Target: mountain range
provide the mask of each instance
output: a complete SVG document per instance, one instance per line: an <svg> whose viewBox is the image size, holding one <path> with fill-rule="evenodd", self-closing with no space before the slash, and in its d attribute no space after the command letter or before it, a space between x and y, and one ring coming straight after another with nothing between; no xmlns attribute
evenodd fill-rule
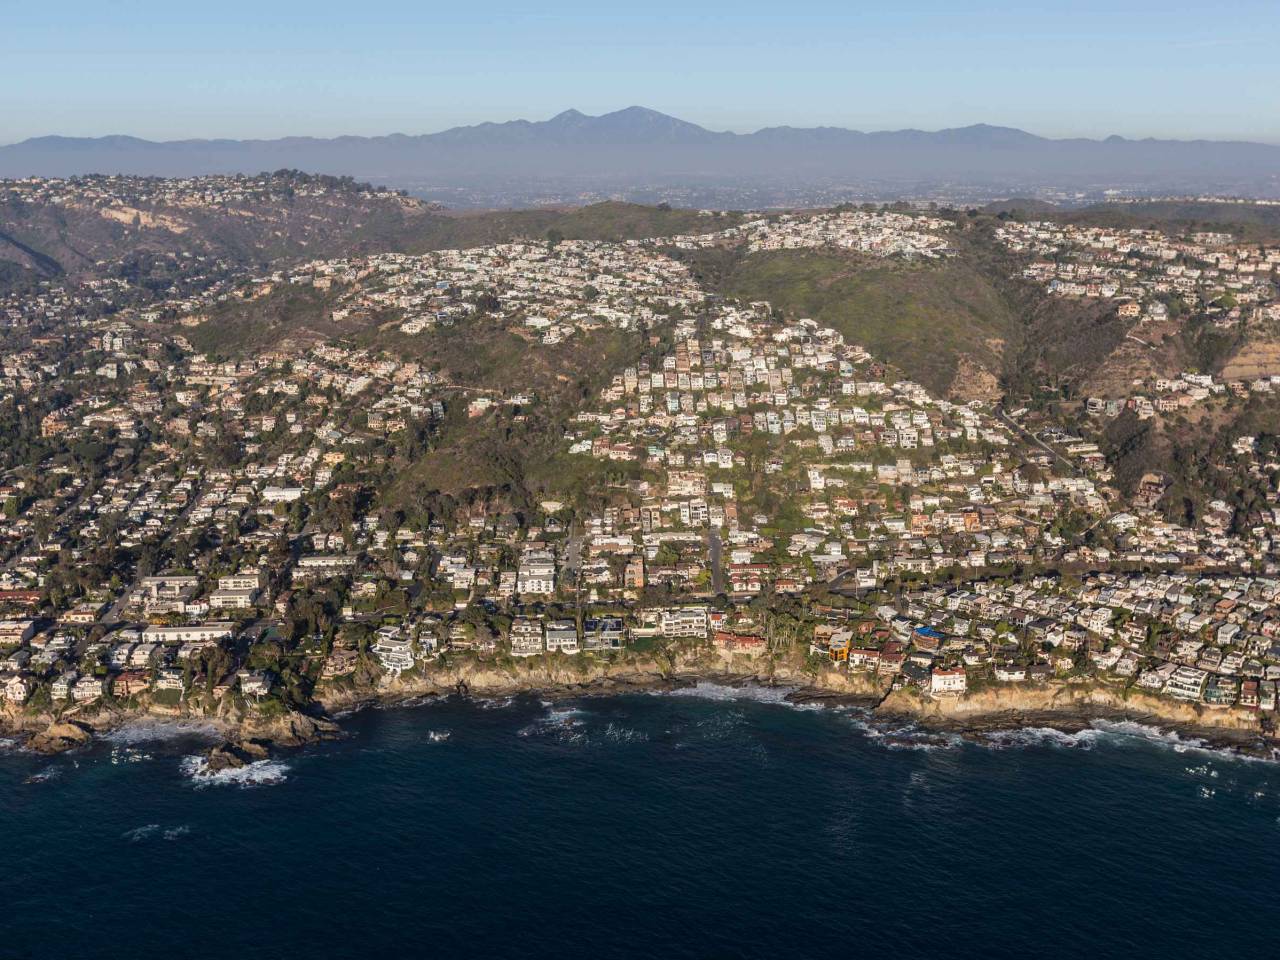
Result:
<svg viewBox="0 0 1280 960"><path fill-rule="evenodd" d="M544 121L519 120L459 127L432 134L332 138L292 137L270 140L195 139L158 142L126 136L91 138L48 136L0 147L0 177L65 176L100 173L178 176L219 173L251 173L286 168L341 175L404 187L466 188L497 183L553 182L570 189L626 189L628 185L681 184L724 187L769 183L812 184L945 184L970 187L1088 189L1112 187L1166 191L1230 190L1265 195L1280 194L1280 146L1238 141L1127 139L1048 139L1018 129L982 124L936 131L906 130L868 132L832 127L768 127L749 134L717 132L640 106L593 117L571 109Z"/></svg>

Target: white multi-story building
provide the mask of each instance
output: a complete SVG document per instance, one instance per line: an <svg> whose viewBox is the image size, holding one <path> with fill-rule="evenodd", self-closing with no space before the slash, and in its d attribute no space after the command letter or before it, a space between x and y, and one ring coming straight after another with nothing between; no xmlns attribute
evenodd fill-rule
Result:
<svg viewBox="0 0 1280 960"><path fill-rule="evenodd" d="M415 661L411 640L401 635L394 628L384 627L378 631L377 638L372 648L372 652L382 666L394 675L413 668Z"/></svg>
<svg viewBox="0 0 1280 960"><path fill-rule="evenodd" d="M511 655L515 657L527 657L544 653L543 626L541 621L533 618L517 618L512 625L510 633L510 643Z"/></svg>
<svg viewBox="0 0 1280 960"><path fill-rule="evenodd" d="M554 558L549 550L527 550L523 555L519 568L517 582L517 592L522 595L549 595L554 593L556 569Z"/></svg>

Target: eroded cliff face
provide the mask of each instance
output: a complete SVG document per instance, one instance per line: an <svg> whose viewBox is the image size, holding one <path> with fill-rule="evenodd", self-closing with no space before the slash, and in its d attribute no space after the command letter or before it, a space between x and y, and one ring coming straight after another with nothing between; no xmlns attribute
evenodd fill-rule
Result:
<svg viewBox="0 0 1280 960"><path fill-rule="evenodd" d="M795 688L798 698L845 700L870 706L878 716L907 718L962 729L1017 723L1032 718L1041 725L1086 723L1091 719L1126 718L1184 730L1219 732L1229 737L1262 736L1261 714L1243 708L1215 708L1178 701L1098 681L1053 681L1045 684L991 684L958 697L932 698L912 688L891 690L889 679L862 672L813 666L800 660L775 660L690 654L670 659L632 656L612 661L587 658L542 657L516 662L456 658L401 677L383 676L372 687L327 683L316 688L316 711L268 713L230 697L214 702L197 693L180 706L153 704L148 698L128 709L103 705L36 712L11 704L0 705L0 728L53 752L84 744L90 735L133 721L195 719L215 721L229 738L253 738L293 747L337 735L337 727L325 716L374 702L395 703L425 696L461 693L491 699L529 692L551 697L615 694L688 685L701 680L726 684L763 683Z"/></svg>
<svg viewBox="0 0 1280 960"><path fill-rule="evenodd" d="M425 695L464 692L474 696L499 697L532 691L557 695L617 693L685 684L699 680L727 683L767 683L798 687L819 695L879 698L887 688L887 682L862 673L831 670L816 671L788 663L744 657L722 657L703 655L668 659L634 658L623 661L584 660L580 662L559 658L535 658L508 665L472 660L460 660L398 677L383 677L375 690L353 690L334 685L323 686L317 695L328 710L345 709L368 700L393 700Z"/></svg>
<svg viewBox="0 0 1280 960"><path fill-rule="evenodd" d="M888 695L877 709L878 713L957 723L1010 714L1064 715L1075 717L1108 717L1124 715L1179 727L1261 733L1260 716L1257 712L1239 708L1212 708L1094 682L1053 682L1045 684L1010 684L988 687L957 697L931 699L909 689L897 690Z"/></svg>

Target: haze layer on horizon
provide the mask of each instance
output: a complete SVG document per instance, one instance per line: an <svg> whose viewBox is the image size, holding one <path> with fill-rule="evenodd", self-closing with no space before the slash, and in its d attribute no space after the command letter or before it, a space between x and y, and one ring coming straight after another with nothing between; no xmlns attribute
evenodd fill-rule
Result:
<svg viewBox="0 0 1280 960"><path fill-rule="evenodd" d="M32 4L6 11L0 73L0 144L50 134L93 136L122 133L152 139L416 134L490 120L544 119L570 106L595 115L637 102L717 130L749 131L772 125L939 129L981 122L1018 127L1044 136L1214 138L1280 143L1280 64L1269 39L1280 25L1280 4L1247 0L1209 8L1186 0L1078 0L1068 13L1062 6L922 0L909 6L805 0L783 6L749 0L678 3L662 0L620 11L577 0L552 0L535 8L507 2L475 5L373 0L357 6L325 0L229 1L210 7L132 0L116 4L68 0L55 19Z"/></svg>

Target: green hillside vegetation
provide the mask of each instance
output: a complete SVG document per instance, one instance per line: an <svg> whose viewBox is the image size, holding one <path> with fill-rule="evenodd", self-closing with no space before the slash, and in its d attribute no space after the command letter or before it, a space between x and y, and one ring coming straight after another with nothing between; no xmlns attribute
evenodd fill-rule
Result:
<svg viewBox="0 0 1280 960"><path fill-rule="evenodd" d="M541 495L563 492L591 495L594 480L620 479L630 471L595 464L589 477L582 476L584 464L564 451L562 438L571 416L591 403L593 398L623 366L659 349L646 345L647 334L606 329L582 332L560 345L537 346L487 320L477 320L460 329L415 337L416 344L401 344L381 331L356 341L361 344L376 344L425 363L468 391L458 391L449 403L447 417L434 436L429 449L394 467L395 479L381 495L384 503L407 511L420 501L424 491L434 491L451 497L502 496L517 509L527 509ZM474 418L467 415L467 400L485 389L508 394L517 391L533 393L536 402L528 408L499 405Z"/></svg>
<svg viewBox="0 0 1280 960"><path fill-rule="evenodd" d="M406 252L425 252L438 249L464 248L518 240L583 240L620 241L712 232L741 222L740 214L704 216L696 211L613 201L608 201L578 208L500 211L458 215L430 214L420 220L412 234L403 238L401 245Z"/></svg>
<svg viewBox="0 0 1280 960"><path fill-rule="evenodd" d="M1101 442L1112 466L1118 486L1127 493L1132 493L1146 473L1162 474L1170 484L1159 505L1166 516L1180 523L1197 523L1208 501L1221 500L1238 511L1235 520L1237 534L1260 522L1262 512L1270 509L1267 497L1272 485L1268 474L1248 470L1231 449L1237 436L1255 436L1261 456L1268 457L1280 456L1280 404L1272 397L1254 394L1243 408L1227 411L1225 416L1209 416L1193 421L1183 416L1164 421L1142 420L1127 412L1107 426Z"/></svg>
<svg viewBox="0 0 1280 960"><path fill-rule="evenodd" d="M37 289L42 276L38 271L29 268L15 261L0 259L0 295L27 293Z"/></svg>
<svg viewBox="0 0 1280 960"><path fill-rule="evenodd" d="M1207 201L1154 201L1100 204L1072 212L1057 214L1054 219L1085 225L1150 229L1177 229L1228 232L1245 239L1274 241L1280 238L1280 206L1245 203L1227 203Z"/></svg>
<svg viewBox="0 0 1280 960"><path fill-rule="evenodd" d="M725 294L751 300L769 300L775 307L794 317L807 317L838 330L850 341L863 345L873 354L890 362L931 389L946 394L952 387L963 356L995 376L1002 367L1001 352L1011 337L1018 335L1018 320L991 281L962 257L939 263L902 263L870 260L836 253L809 251L768 251L745 256L728 271L720 287Z"/></svg>
<svg viewBox="0 0 1280 960"><path fill-rule="evenodd" d="M1006 250L995 238L996 218L970 217L965 230L956 239L960 258L988 282L1013 318L1015 331L1002 355L1001 379L1007 399L1020 403L1041 392L1046 385L1053 392L1077 393L1079 385L1088 380L1122 342L1132 324L1118 317L1114 303L1049 296L1039 284L1019 276L1024 260Z"/></svg>
<svg viewBox="0 0 1280 960"><path fill-rule="evenodd" d="M268 296L251 301L228 301L210 313L209 318L199 326L185 330L184 334L198 352L217 358L239 358L283 347L287 344L304 345L353 332L355 324L338 324L330 320L326 296L320 291L308 286L284 285Z"/></svg>
<svg viewBox="0 0 1280 960"><path fill-rule="evenodd" d="M993 234L997 219L976 214L960 218L953 240L957 255L943 262L910 262L876 260L841 252L804 250L770 251L746 255L731 248L677 253L701 282L726 296L767 300L790 316L811 318L835 329L935 392L966 396L1003 394L1014 399L1026 398L1047 382L1056 389L1085 380L1123 339L1128 328L1109 304L1050 297L1039 286L1018 276L1022 263L998 244Z"/></svg>

